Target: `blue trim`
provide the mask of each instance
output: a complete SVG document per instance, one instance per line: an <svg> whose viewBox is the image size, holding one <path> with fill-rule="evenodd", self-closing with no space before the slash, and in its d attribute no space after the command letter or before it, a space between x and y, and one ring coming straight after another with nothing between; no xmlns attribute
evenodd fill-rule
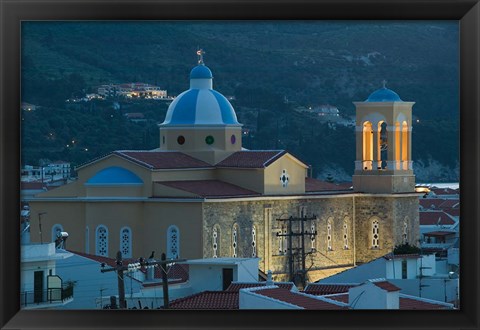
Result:
<svg viewBox="0 0 480 330"><path fill-rule="evenodd" d="M224 124L239 124L237 120L235 112L232 106L228 100L221 94L214 90L209 91L213 94L216 99L221 111L222 120Z"/></svg>
<svg viewBox="0 0 480 330"><path fill-rule="evenodd" d="M391 90L384 87L372 93L365 102L403 102L400 98L398 94Z"/></svg>
<svg viewBox="0 0 480 330"><path fill-rule="evenodd" d="M108 167L99 171L84 184L87 186L113 186L124 185L139 186L143 184L143 181L134 173L121 167L114 166Z"/></svg>
<svg viewBox="0 0 480 330"><path fill-rule="evenodd" d="M197 100L200 89L191 89L181 96L177 103L173 109L170 109L173 111L172 116L170 120L170 124L190 124L195 123L196 112L197 106Z"/></svg>
<svg viewBox="0 0 480 330"><path fill-rule="evenodd" d="M211 71L207 66L203 65L198 65L192 69L190 73L190 79L209 79L213 78L212 72Z"/></svg>

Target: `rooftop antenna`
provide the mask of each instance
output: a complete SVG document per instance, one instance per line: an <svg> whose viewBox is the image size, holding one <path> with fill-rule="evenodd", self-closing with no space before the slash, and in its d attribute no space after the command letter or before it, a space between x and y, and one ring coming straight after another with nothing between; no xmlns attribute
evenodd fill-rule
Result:
<svg viewBox="0 0 480 330"><path fill-rule="evenodd" d="M200 65L204 65L203 56L205 53L205 51L203 49L199 48L196 53L198 56L198 64Z"/></svg>

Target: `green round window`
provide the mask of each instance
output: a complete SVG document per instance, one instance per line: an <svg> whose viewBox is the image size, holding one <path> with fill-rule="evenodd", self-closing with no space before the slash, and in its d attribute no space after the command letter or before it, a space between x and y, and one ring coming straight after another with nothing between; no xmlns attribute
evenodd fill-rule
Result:
<svg viewBox="0 0 480 330"><path fill-rule="evenodd" d="M213 144L214 142L214 137L210 135L205 138L205 142L209 145Z"/></svg>

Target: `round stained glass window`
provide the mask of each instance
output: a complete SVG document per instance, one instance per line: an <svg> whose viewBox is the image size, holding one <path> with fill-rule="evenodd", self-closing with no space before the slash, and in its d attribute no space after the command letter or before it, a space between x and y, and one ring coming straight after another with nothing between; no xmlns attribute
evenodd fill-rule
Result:
<svg viewBox="0 0 480 330"><path fill-rule="evenodd" d="M178 144L183 145L185 142L185 137L183 136L178 136L177 140Z"/></svg>
<svg viewBox="0 0 480 330"><path fill-rule="evenodd" d="M236 142L236 137L237 136L233 135L231 137L231 144L235 144Z"/></svg>
<svg viewBox="0 0 480 330"><path fill-rule="evenodd" d="M214 137L210 135L205 138L205 142L209 145L213 144L214 142Z"/></svg>

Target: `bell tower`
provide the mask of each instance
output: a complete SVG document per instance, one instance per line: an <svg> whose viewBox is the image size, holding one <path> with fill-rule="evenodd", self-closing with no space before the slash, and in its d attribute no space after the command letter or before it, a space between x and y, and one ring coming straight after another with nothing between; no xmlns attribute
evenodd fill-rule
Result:
<svg viewBox="0 0 480 330"><path fill-rule="evenodd" d="M385 87L386 81L383 81L383 87L372 93L364 102L354 102L356 109L356 154L355 169L353 177L353 189L358 192L375 193L401 193L414 192L415 186L415 177L413 172L411 155L412 108L415 102L408 102L402 101L398 94Z"/></svg>

